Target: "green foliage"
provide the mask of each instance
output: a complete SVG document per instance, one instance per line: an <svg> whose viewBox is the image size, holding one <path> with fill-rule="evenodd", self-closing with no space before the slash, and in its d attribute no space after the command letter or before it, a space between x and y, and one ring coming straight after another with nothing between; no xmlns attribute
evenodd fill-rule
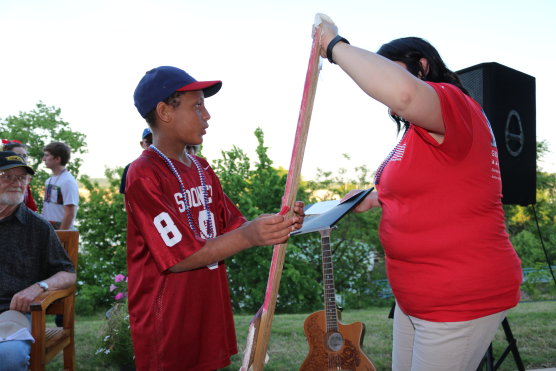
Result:
<svg viewBox="0 0 556 371"><path fill-rule="evenodd" d="M374 209L368 212L358 214L350 213L343 218L331 235L331 242L336 292L341 298L340 304L350 309L366 308L372 305L391 305L391 298L385 297L382 293L385 289L384 252L378 238L378 226L381 214L381 209ZM316 180L308 184L314 195L320 194L320 200L339 199L353 189L366 189L371 187L371 171L365 166L354 167L355 173L350 176L347 168L340 168L334 173L330 171L326 172L319 169ZM322 273L319 240L314 242L316 247L314 268ZM346 160L350 160L349 155L343 155Z"/></svg>
<svg viewBox="0 0 556 371"><path fill-rule="evenodd" d="M227 152L222 152L222 159L216 160L214 168L219 177L225 192L236 204L246 218L252 219L264 213L275 213L279 211L287 175L284 170L278 170L272 167L272 162L267 155L267 149L264 145L264 136L261 128L254 131L258 141L257 153L258 159L252 170L249 158L243 151L235 147ZM257 247L243 251L227 260L228 273L233 306L235 311L255 312L263 302L272 254L272 248L268 247ZM284 265L280 288L280 296L288 300L278 300L277 311L290 312L313 308L320 299L315 281L311 277L313 269L307 265L307 256L301 251L296 242L292 239L288 244L286 261ZM303 200L304 191L301 186L299 194Z"/></svg>
<svg viewBox="0 0 556 371"><path fill-rule="evenodd" d="M102 325L101 336L96 353L101 359L104 365L109 366L130 366L134 365L134 356L130 330L130 326L127 302L115 303L107 315L107 321Z"/></svg>
<svg viewBox="0 0 556 371"><path fill-rule="evenodd" d="M545 263L536 263L533 267L524 269L524 280L522 286L523 294L521 300L550 300L556 298L556 285L554 284L552 275L549 269L547 268ZM552 266L552 270L556 270L556 266Z"/></svg>
<svg viewBox="0 0 556 371"><path fill-rule="evenodd" d="M369 304L370 300L362 301L356 298L369 295L372 279L384 279L383 269L369 270L375 260L382 261L383 254L376 232L381 212L371 212L357 215L349 215L332 234L333 255L337 292L355 307L361 307ZM286 170L272 168L272 162L268 157L261 129L256 129L255 134L258 140L257 150L258 160L252 170L248 156L235 146L230 151L222 153L223 158L216 161L216 169L225 191L236 203L245 216L251 219L264 212L278 212L287 177ZM317 310L323 307L323 298L320 237L317 233L291 238L288 243L287 252L282 273L276 311L284 313ZM257 247L245 251L227 260L234 311L255 312L264 301L272 250L268 247ZM297 199L310 203L321 200L338 199L354 188L368 188L369 170L363 166L356 169L356 180L347 179L347 169L339 169L339 177L321 171L317 181L301 182Z"/></svg>
<svg viewBox="0 0 556 371"><path fill-rule="evenodd" d="M79 270L78 289L86 304L78 304L77 309L86 312L108 306L114 300L108 289L116 274L122 274L127 275L126 254L126 235L127 217L124 207L124 199L119 190L122 168L116 169L106 169L105 174L108 181L108 186L100 186L98 182L92 180L87 176L81 176L80 181L87 191L89 195L83 199L77 218L78 219L81 238L81 255L79 261ZM91 289L95 287L101 289Z"/></svg>
<svg viewBox="0 0 556 371"><path fill-rule="evenodd" d="M549 264L555 266L556 258L556 252L554 248L556 241L556 174L548 173L538 170L537 175L536 204L527 206L511 205L504 205L506 222L512 243L521 259L523 268L547 269ZM549 280L544 283L525 282L523 288L529 299L556 298L550 286L554 286L556 282ZM545 141L537 142L537 157L542 158L549 149Z"/></svg>
<svg viewBox="0 0 556 371"><path fill-rule="evenodd" d="M108 288L104 286L98 286L95 284L86 284L82 281L79 272L78 277L79 277L78 282L79 288L77 292L77 298L75 302L75 312L80 315L92 315L96 313L100 308L106 308L106 306L98 304L105 304L105 300L103 300L99 303L99 298L105 298L108 292Z"/></svg>
<svg viewBox="0 0 556 371"><path fill-rule="evenodd" d="M523 267L531 267L540 262L549 260L554 263L556 256L556 251L549 248L555 245L556 241L556 174L547 173L542 171L537 171L536 205L525 206L513 205L505 205L506 222L511 239L523 263ZM547 150L546 142L539 142L537 146L538 156L542 157ZM545 250L541 243L541 237L545 245ZM548 256L544 255L547 249Z"/></svg>
<svg viewBox="0 0 556 371"><path fill-rule="evenodd" d="M34 110L27 112L21 112L16 116L9 116L4 119L0 119L0 138L15 140L19 140L27 145L29 155L28 162L37 171L31 184L33 196L40 210L42 207L42 199L44 192L44 182L50 176L49 172L38 168L42 162L43 150L44 146L53 141L60 141L65 143L72 149L72 155L67 167L68 171L77 178L82 162L81 155L86 152L86 147L85 134L71 130L69 123L64 121L60 118L61 114L61 109L51 106L46 106L43 102L38 102Z"/></svg>

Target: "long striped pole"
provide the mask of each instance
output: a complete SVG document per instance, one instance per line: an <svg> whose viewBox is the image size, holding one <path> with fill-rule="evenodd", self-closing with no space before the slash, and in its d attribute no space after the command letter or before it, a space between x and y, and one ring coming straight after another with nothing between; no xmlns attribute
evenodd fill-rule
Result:
<svg viewBox="0 0 556 371"><path fill-rule="evenodd" d="M250 370L258 371L263 369L269 342L272 324L284 261L287 243L275 245L274 247L265 296L264 303L251 321L241 370L245 371ZM288 209L288 217L292 213L297 194L304 153L314 101L320 68L319 47L319 36L314 34L299 116L288 175L285 190L282 199L282 210Z"/></svg>

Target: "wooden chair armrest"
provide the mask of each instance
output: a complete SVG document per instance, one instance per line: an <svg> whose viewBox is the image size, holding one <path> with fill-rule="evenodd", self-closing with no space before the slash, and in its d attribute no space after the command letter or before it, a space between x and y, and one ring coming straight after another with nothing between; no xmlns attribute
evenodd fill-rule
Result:
<svg viewBox="0 0 556 371"><path fill-rule="evenodd" d="M31 311L43 311L55 301L62 298L68 297L74 294L77 286L73 285L68 288L48 291L41 294L36 298L34 302L31 303L30 307Z"/></svg>

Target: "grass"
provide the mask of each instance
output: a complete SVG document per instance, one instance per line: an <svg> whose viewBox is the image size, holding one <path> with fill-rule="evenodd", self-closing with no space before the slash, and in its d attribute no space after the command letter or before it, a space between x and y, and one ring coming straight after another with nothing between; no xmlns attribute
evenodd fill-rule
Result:
<svg viewBox="0 0 556 371"><path fill-rule="evenodd" d="M556 301L547 301L543 302L523 302L509 312L508 318L511 329L517 341L518 349L526 369L556 367ZM274 315L269 348L270 360L264 370L283 371L297 370L308 354L308 347L303 330L303 323L308 314ZM366 332L363 343L363 351L372 361L378 370L391 370L391 320L387 318L390 308L372 308L367 310L353 311L344 311L342 318L343 323L363 322L366 326ZM78 317L76 324L76 346L78 370L117 370L117 368L108 368L100 363L95 354L99 336L98 332L104 321L101 315L90 317ZM235 315L238 348L244 349L248 325L253 315ZM508 344L501 328L497 334L493 346L495 359L499 356ZM499 370L516 370L515 362L510 354L502 364ZM50 371L63 369L61 357L57 356L46 368ZM241 353L232 358L232 364L225 370L239 370L241 363Z"/></svg>

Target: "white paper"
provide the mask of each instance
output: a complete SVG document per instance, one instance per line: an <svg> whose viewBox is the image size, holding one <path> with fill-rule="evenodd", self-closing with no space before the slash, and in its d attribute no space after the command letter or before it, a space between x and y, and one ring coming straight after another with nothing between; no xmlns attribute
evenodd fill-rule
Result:
<svg viewBox="0 0 556 371"><path fill-rule="evenodd" d="M30 329L24 328L22 328L15 332L15 333L11 334L4 338L5 337L0 337L0 342L15 340L26 341L24 340L29 340L33 342L34 342L34 339L29 330Z"/></svg>
<svg viewBox="0 0 556 371"><path fill-rule="evenodd" d="M309 216L312 215L318 215L326 212L336 206L340 203L340 200L331 200L329 201L325 201L319 202L309 206L305 211L305 215Z"/></svg>

